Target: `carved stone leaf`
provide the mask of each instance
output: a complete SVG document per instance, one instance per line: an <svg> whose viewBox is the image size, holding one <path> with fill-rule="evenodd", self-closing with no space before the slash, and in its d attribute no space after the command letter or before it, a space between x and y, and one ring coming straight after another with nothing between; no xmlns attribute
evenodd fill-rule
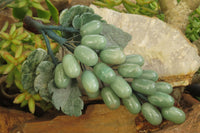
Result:
<svg viewBox="0 0 200 133"><path fill-rule="evenodd" d="M68 10L68 9L63 10L60 15L60 24L65 27L71 26L73 20L76 15L80 15L85 12L89 12L93 13L94 11L90 8L86 6L81 5L77 5L75 6L74 6Z"/></svg>
<svg viewBox="0 0 200 133"><path fill-rule="evenodd" d="M80 90L79 89L77 84L72 82L67 88L62 88L60 89L56 88L53 80L51 80L48 85L48 89L49 91L52 95L52 103L55 107L58 110L62 110L62 112L68 115L73 116L78 116L82 115L82 111L84 104L82 99L80 98L81 94Z"/></svg>
<svg viewBox="0 0 200 133"><path fill-rule="evenodd" d="M45 101L49 102L51 99L51 97L47 87L48 87L48 85L49 81L53 79L54 75L53 73L54 69L54 64L52 62L48 61L43 61L37 66L36 71L37 76L34 80L34 88L37 93L38 91L40 95Z"/></svg>

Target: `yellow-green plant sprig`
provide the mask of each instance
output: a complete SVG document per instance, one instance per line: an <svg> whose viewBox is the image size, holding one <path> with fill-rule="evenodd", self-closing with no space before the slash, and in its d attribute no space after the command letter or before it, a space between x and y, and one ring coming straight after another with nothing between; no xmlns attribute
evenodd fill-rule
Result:
<svg viewBox="0 0 200 133"><path fill-rule="evenodd" d="M32 50L34 50L37 48L41 48L46 49L46 45L45 44L42 40L40 36L28 33L28 32L23 29L23 27L16 28L16 24L13 24L8 32L5 31L8 29L8 25L7 21L2 29L1 28L0 35L1 42L0 47L0 59L4 63L0 64L0 74L7 75L8 75L6 81L7 85L6 86L7 88L11 87L15 82L15 85L21 90L19 91L23 91L23 88L21 84L21 66L23 62ZM54 50L57 46L57 44L55 43L51 43L52 50L53 48Z"/></svg>
<svg viewBox="0 0 200 133"><path fill-rule="evenodd" d="M32 33L27 32L23 27L17 27L16 24L12 24L9 31L9 24L10 23L6 22L3 27L0 31L0 62L1 60L0 67L0 75L7 75L6 84L6 88L11 88L9 87L15 86L19 89L21 93L14 99L14 103L18 104L21 103L21 107L28 105L30 110L30 112L34 113L35 103L40 100L40 98L39 94L38 94L28 97L29 96L24 96L28 94L27 93L23 88L21 81L21 68L22 64L27 57L31 52L32 51L38 48L41 48L47 50L46 46L43 40L41 35L36 35ZM52 49L56 51L58 44L54 42L50 43ZM29 102L29 97L32 97L33 98L31 102Z"/></svg>
<svg viewBox="0 0 200 133"><path fill-rule="evenodd" d="M165 14L161 13L160 7L158 1L159 0L136 0L135 4L133 1L129 0L98 0L94 0L93 3L94 4L98 6L103 7L109 8L116 11L129 13L134 14L138 14L150 16L150 17L155 16L162 20L164 20L164 15ZM120 5L123 5L124 8L123 9L115 8Z"/></svg>
<svg viewBox="0 0 200 133"><path fill-rule="evenodd" d="M35 112L35 104L37 101L41 101L42 99L39 94L30 95L32 94L30 94L26 91L20 94L14 99L13 103L18 104L20 104L21 107L23 107L27 105L28 105L30 112L34 114Z"/></svg>

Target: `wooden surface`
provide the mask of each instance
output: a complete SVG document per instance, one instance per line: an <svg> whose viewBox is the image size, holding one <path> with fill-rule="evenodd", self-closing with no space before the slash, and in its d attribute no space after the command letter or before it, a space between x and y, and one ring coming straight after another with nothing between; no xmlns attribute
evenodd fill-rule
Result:
<svg viewBox="0 0 200 133"><path fill-rule="evenodd" d="M178 125L168 121L164 121L160 126L153 126L148 123L141 115L134 115L128 112L124 106L120 106L117 110L111 110L107 108L105 104L93 104L88 106L85 113L81 117L76 117L64 115L57 112L58 115L54 114L45 115L47 116L51 115L53 117L45 117L45 116L36 119L33 115L20 111L12 109L8 109L0 107L0 129L1 133L61 133L134 133L138 132L146 133L150 131L154 133L200 133L200 105L199 101L198 101L187 94L183 94L182 101L185 105L184 106L184 110L186 114L186 121L183 123ZM26 121L30 119L32 121Z"/></svg>
<svg viewBox="0 0 200 133"><path fill-rule="evenodd" d="M49 121L34 122L26 123L24 124L23 129L22 128L23 133L47 133L45 132L52 133L103 133L134 133L136 132L135 123L134 125L136 115L134 115L130 113L122 106L116 110L111 110L107 108L104 104L95 104L97 105L92 105L87 108L86 114L83 115L79 117L72 117L64 115L60 116L58 116L55 118Z"/></svg>
<svg viewBox="0 0 200 133"><path fill-rule="evenodd" d="M26 113L22 111L11 109L6 108L2 107L0 107L0 133L10 133L10 130L20 124L24 123L26 121L31 120L35 118L34 115L30 114L31 113Z"/></svg>

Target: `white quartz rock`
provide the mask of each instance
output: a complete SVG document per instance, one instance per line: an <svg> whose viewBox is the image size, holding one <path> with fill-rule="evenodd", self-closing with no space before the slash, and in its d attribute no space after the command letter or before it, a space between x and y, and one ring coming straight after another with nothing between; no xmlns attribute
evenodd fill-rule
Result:
<svg viewBox="0 0 200 133"><path fill-rule="evenodd" d="M200 66L200 58L198 55L197 49L194 45L190 43L182 33L182 32L166 23L156 18L152 18L140 15L135 15L131 14L121 13L108 9L104 8L98 8L92 4L90 8L93 8L96 14L99 14L105 20L110 24L112 24L128 33L132 35L132 39L129 43L125 48L124 51L126 55L133 54L139 54L143 56L145 60L145 64L143 65L143 69L149 69L154 70L158 73L159 79L170 83L174 86L184 86L189 84L193 75L198 69Z"/></svg>

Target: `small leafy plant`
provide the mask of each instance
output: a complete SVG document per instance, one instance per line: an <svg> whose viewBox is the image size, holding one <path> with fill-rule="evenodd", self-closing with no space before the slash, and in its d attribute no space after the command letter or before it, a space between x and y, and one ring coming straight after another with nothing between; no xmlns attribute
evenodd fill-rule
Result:
<svg viewBox="0 0 200 133"><path fill-rule="evenodd" d="M192 12L189 16L189 24L187 25L185 33L187 38L192 42L198 40L200 36L200 6Z"/></svg>
<svg viewBox="0 0 200 133"><path fill-rule="evenodd" d="M16 0L12 3L6 6L13 9L13 16L18 19L22 21L25 16L33 16L33 13L32 8L37 10L37 17L34 19L38 19L41 20L45 22L50 22L49 20L52 16L52 18L57 25L58 23L59 12L55 7L50 1L51 0L45 0L46 4L47 4L48 10L45 9L40 3L41 0Z"/></svg>
<svg viewBox="0 0 200 133"><path fill-rule="evenodd" d="M14 24L10 27L8 23L6 22L3 28L1 29L0 34L0 38L1 42L0 47L0 75L5 75L7 76L6 81L6 88L10 88L11 86L15 86L19 88L20 94L14 99L14 103L21 104L21 108L28 104L30 112L34 113L35 109L35 102L40 101L40 103L45 104L45 105L40 107L45 108L46 104L41 98L39 94L35 94L33 95L26 91L23 87L21 81L21 67L22 63L32 51L38 48L43 48L41 49L47 50L47 48L45 44L41 35L36 35L36 34L25 31L23 27L21 22ZM14 0L16 1L10 0L8 1L2 0L1 3L3 2L6 3L2 6L6 6L13 9L13 16L21 21L22 19L23 21L24 16L33 16L33 12L35 9L37 13L37 17L34 16L35 19L42 21L46 23L48 22L49 23L51 18L53 19L56 24L58 24L58 19L59 15L58 11L50 1L51 0L45 0L46 4L47 4L48 10L47 10L40 4L41 0ZM58 50L57 43L51 41L49 47L53 48L53 52L56 52ZM10 28L10 31L7 30Z"/></svg>
<svg viewBox="0 0 200 133"><path fill-rule="evenodd" d="M45 49L46 47L42 40L38 35L30 34L29 32L25 31L23 27L21 27L17 28L16 24L13 24L11 27L9 32L6 32L6 31L8 27L8 23L7 21L2 29L1 28L0 35L1 42L0 49L0 58L3 63L0 67L0 74L7 74L8 76L6 81L7 85L6 87L8 88L11 87L14 82L16 86L21 90L23 90L20 79L21 79L21 65L26 58L30 53L32 51L36 49L37 48L41 48ZM51 43L51 47L54 49L56 48L57 44L55 43Z"/></svg>
<svg viewBox="0 0 200 133"><path fill-rule="evenodd" d="M150 70L142 70L141 66L145 63L143 57L139 55L125 55L122 50L127 45L131 38L129 34L114 26L106 23L100 16L94 13L93 9L86 6L77 5L63 11L60 16L60 26L47 26L27 16L24 21L26 29L43 35L48 49L48 53L41 49L37 49L31 53L22 65L22 80L23 88L32 95L39 94L42 99L53 104L55 108L70 116L81 116L84 103L80 96L85 93L90 98L94 98L101 96L105 104L111 109L117 109L120 105L122 100L123 105L132 113L136 114L141 111L144 117L153 125L159 125L162 121L162 116L166 119L178 124L185 122L185 113L174 105L174 101L173 97L169 95L173 89L171 85L165 82L159 82L157 72ZM61 44L59 45L70 52L62 57L59 61L52 53L47 36ZM62 37L53 32L56 30L62 31ZM83 94L77 84L83 85ZM124 80L127 78L131 79L131 81Z"/></svg>
<svg viewBox="0 0 200 133"><path fill-rule="evenodd" d="M6 81L7 85L6 87L8 88L11 87L14 82L16 86L21 90L22 90L22 87L20 79L21 79L21 75L20 73L21 69L21 65L31 51L27 47L27 50L24 46L25 41L22 40L27 40L29 37L29 33L23 30L23 28L16 28L16 24L12 25L11 29L10 29L9 33L5 32L8 26L8 23L6 23L4 27L2 29L0 33L1 42L0 49L0 55L2 62L4 62L0 67L0 74L8 74Z"/></svg>
<svg viewBox="0 0 200 133"><path fill-rule="evenodd" d="M14 103L21 103L21 107L22 107L29 103L30 107L30 111L33 112L35 106L34 102L28 102L30 99L38 101L41 100L37 94L36 95L32 95L25 91L22 85L21 80L21 68L22 64L29 54L34 50L38 48L47 49L45 44L42 39L40 35L36 35L32 33L27 32L24 28L20 26L18 28L14 23L11 27L9 31L7 30L9 25L7 21L0 32L0 58L1 62L0 67L0 74L3 75L7 75L6 81L6 88L11 88L9 87L15 86L20 90L21 94L15 98ZM56 50L58 45L54 42L51 42L51 46L50 46L54 51Z"/></svg>
<svg viewBox="0 0 200 133"><path fill-rule="evenodd" d="M116 11L129 13L134 14L138 14L150 16L155 16L162 20L164 20L164 15L165 14L161 13L160 7L158 1L159 0L136 0L135 4L133 1L129 0L94 0L93 3L94 4L101 7L104 7L112 9ZM124 8L123 9L115 8L120 5L123 5Z"/></svg>

